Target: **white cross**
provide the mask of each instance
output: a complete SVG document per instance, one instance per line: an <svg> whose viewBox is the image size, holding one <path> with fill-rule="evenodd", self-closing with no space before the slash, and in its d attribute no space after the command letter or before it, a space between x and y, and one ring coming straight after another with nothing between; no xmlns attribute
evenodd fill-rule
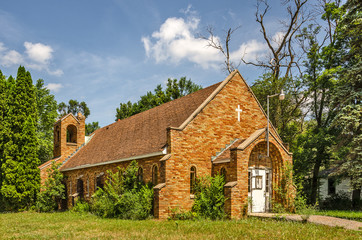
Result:
<svg viewBox="0 0 362 240"><path fill-rule="evenodd" d="M238 112L238 120L240 123L240 114L242 111L242 109L240 109L240 105L237 106L239 107L235 110Z"/></svg>

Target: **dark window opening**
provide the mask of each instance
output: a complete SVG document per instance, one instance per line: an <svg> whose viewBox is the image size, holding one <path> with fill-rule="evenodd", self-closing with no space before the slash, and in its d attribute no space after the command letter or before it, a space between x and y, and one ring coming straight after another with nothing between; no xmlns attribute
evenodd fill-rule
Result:
<svg viewBox="0 0 362 240"><path fill-rule="evenodd" d="M152 171L152 182L155 187L158 183L158 169L157 165L154 165Z"/></svg>
<svg viewBox="0 0 362 240"><path fill-rule="evenodd" d="M137 177L138 177L138 180L141 184L143 181L143 169L140 167L139 166Z"/></svg>
<svg viewBox="0 0 362 240"><path fill-rule="evenodd" d="M55 142L58 143L60 142L60 132L59 127L58 125L55 129L54 138Z"/></svg>
<svg viewBox="0 0 362 240"><path fill-rule="evenodd" d="M104 188L103 175L99 175L101 176L97 176L96 179L96 190L101 189L103 189Z"/></svg>
<svg viewBox="0 0 362 240"><path fill-rule="evenodd" d="M192 166L190 170L190 193L193 194L195 193L196 176L196 167Z"/></svg>
<svg viewBox="0 0 362 240"><path fill-rule="evenodd" d="M67 128L67 142L72 143L77 143L77 128L73 125L69 125Z"/></svg>
<svg viewBox="0 0 362 240"><path fill-rule="evenodd" d="M227 182L226 175L226 170L223 166L220 171L220 175L223 176L225 182Z"/></svg>
<svg viewBox="0 0 362 240"><path fill-rule="evenodd" d="M328 178L328 195L331 195L336 193L336 184L335 179L331 178Z"/></svg>
<svg viewBox="0 0 362 240"><path fill-rule="evenodd" d="M270 177L269 173L266 173L266 187L265 191L268 192L269 192L269 177Z"/></svg>
<svg viewBox="0 0 362 240"><path fill-rule="evenodd" d="M77 191L79 199L83 200L84 198L84 190L83 181L82 179L78 179L77 182Z"/></svg>

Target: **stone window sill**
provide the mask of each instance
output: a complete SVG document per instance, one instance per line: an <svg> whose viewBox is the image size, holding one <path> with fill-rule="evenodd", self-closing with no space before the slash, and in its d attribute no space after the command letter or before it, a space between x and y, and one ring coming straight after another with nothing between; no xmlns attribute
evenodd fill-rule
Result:
<svg viewBox="0 0 362 240"><path fill-rule="evenodd" d="M195 195L194 194L190 194L190 199L194 199L195 197Z"/></svg>

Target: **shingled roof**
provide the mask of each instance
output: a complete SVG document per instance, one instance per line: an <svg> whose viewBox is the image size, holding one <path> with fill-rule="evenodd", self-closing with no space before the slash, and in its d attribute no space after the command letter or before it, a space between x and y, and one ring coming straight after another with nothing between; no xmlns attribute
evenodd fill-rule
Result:
<svg viewBox="0 0 362 240"><path fill-rule="evenodd" d="M121 159L130 158L136 156L154 153L162 151L166 144L167 140L167 133L166 129L169 127L179 127L216 89L221 84L218 83L211 86L175 100L122 120L116 122L97 130L88 144L83 147L60 168L63 170L78 168L115 161Z"/></svg>

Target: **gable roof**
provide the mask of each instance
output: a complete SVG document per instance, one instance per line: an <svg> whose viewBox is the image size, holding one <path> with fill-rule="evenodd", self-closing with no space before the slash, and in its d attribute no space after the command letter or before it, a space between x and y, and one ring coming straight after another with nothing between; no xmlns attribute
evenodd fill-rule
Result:
<svg viewBox="0 0 362 240"><path fill-rule="evenodd" d="M218 83L183 97L172 101L122 120L116 122L95 131L91 141L90 141L83 147L61 167L61 171L92 166L107 163L114 162L121 159L126 159L142 155L147 155L162 152L167 142L167 133L166 129L169 127L178 127L211 95L220 84Z"/></svg>

